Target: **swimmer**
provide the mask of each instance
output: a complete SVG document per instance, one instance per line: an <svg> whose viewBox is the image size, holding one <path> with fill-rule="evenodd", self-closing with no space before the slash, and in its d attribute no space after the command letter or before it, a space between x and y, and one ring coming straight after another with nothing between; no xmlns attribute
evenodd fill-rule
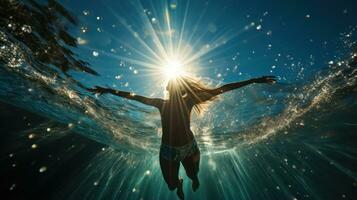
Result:
<svg viewBox="0 0 357 200"><path fill-rule="evenodd" d="M186 172L186 175L191 179L193 192L197 190L200 184L198 176L200 157L200 151L195 139L194 135L190 128L190 118L192 110L198 114L202 113L207 107L208 103L212 101L217 95L255 83L264 83L271 84L276 83L275 76L264 76L240 82L229 83L217 88L210 88L195 78L188 76L180 76L169 80L166 88L170 97L166 100L159 98L150 98L123 91L100 87L89 88L88 91L99 94L109 93L115 95L140 102L147 105L156 107L160 111L162 130L162 138L160 150L160 165L163 177L168 187L172 191L176 189L176 193L180 199L184 199L183 187L183 179L178 176L181 162Z"/></svg>

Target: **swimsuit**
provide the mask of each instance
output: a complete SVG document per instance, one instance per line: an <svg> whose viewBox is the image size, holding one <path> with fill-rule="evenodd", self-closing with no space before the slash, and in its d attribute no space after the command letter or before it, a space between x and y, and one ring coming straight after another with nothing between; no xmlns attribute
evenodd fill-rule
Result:
<svg viewBox="0 0 357 200"><path fill-rule="evenodd" d="M187 157L193 155L198 149L199 151L198 146L194 138L191 142L185 145L177 147L170 146L165 144L161 144L160 151L160 157L170 161L178 161L178 162L183 160Z"/></svg>

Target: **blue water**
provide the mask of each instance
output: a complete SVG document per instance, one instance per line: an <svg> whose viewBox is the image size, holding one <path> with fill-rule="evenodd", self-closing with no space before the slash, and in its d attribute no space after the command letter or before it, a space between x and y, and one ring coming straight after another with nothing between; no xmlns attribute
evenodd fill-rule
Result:
<svg viewBox="0 0 357 200"><path fill-rule="evenodd" d="M66 31L74 37L77 46L67 47L76 54L76 58L89 62L88 67L100 75L96 76L70 66L67 72L53 63L45 63L40 61L25 34L40 34L34 27L29 31L22 21L12 21L4 16L0 19L8 25L0 28L0 100L49 120L51 124L42 124L17 133L23 136L12 146L10 142L2 150L2 155L24 153L19 146L30 141L34 144L28 147L28 153L77 133L104 146L92 155L86 165L73 164L73 168L79 171L58 186L53 174L64 172L57 168L50 169L53 161L44 162L33 171L33 177L49 173L47 180L54 188L49 195L52 199L173 199L177 196L168 189L161 175L158 160L161 131L160 117L157 110L140 104L109 95L97 96L85 91L82 86L102 85L153 97L164 97L164 78L161 63L171 55L178 55L185 63L187 71L196 75L212 87L235 81L239 81L262 75L277 75L278 82L273 85L252 85L223 95L211 104L203 116L193 116L191 127L202 153L199 176L202 184L197 192L191 192L189 179L184 178L184 192L188 199L357 199L356 162L357 99L356 86L356 17L354 1L313 3L304 1L288 3L284 1L259 2L207 1L90 1L86 3L63 1L59 2L78 20L77 24L72 24L59 15L60 23L55 28L66 26ZM31 189L40 191L45 182L37 179ZM65 158L72 158L70 149L60 157L66 165L71 165ZM186 176L181 168L180 176ZM24 0L23 5L32 5ZM75 154L79 159L84 154ZM35 139L29 137L31 133L35 135Z"/></svg>

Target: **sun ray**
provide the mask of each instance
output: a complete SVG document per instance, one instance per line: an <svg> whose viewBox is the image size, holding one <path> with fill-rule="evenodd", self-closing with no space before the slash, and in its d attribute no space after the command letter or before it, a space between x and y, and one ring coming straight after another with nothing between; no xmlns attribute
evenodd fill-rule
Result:
<svg viewBox="0 0 357 200"><path fill-rule="evenodd" d="M133 37L135 37L138 42L147 50L154 56L155 56L156 59L161 60L162 60L162 57L161 57L155 52L153 48L152 48L143 40L141 38L137 33L133 31L123 18L116 14L111 8L107 7L107 9L111 11L112 13L116 18L126 29L127 30L131 33Z"/></svg>
<svg viewBox="0 0 357 200"><path fill-rule="evenodd" d="M157 49L159 50L161 58L162 57L166 57L168 56L166 52L165 48L163 44L158 36L157 32L154 28L152 24L146 15L141 14L141 10L142 12L144 9L140 1L138 1L138 4L137 4L139 8L138 12L140 17L144 23L143 24L149 29L150 33L150 34L153 38L154 43ZM158 29L161 30L161 28Z"/></svg>
<svg viewBox="0 0 357 200"><path fill-rule="evenodd" d="M148 13L148 9L143 6L142 2L136 0L130 3L134 6L138 18L147 31L144 36L139 33L129 24L110 7L106 6L110 12L130 34L139 45L131 45L126 41L122 41L111 34L115 41L125 45L134 54L130 56L115 55L105 54L116 58L140 66L152 75L155 81L166 82L170 79L187 74L193 74L200 70L200 63L205 55L214 56L210 53L220 54L223 52L216 50L234 37L241 34L244 30L236 32L231 32L228 30L221 30L219 34L215 34L212 40L204 44L210 44L210 46L202 45L203 39L208 35L208 30L198 31L205 16L208 8L204 7L198 15L198 18L192 27L192 31L186 34L187 21L190 16L188 17L191 1L182 4L183 10L183 19L178 19L175 15L167 2L161 2L159 7L154 5L151 1L149 8L151 13ZM153 24L150 17L157 17L157 22Z"/></svg>
<svg viewBox="0 0 357 200"><path fill-rule="evenodd" d="M187 17L188 15L188 11L190 3L190 0L188 0L187 4L186 4L184 16L182 22L182 24L180 28L180 33L178 42L177 47L178 51L181 51L181 47L183 40L183 35L185 30Z"/></svg>

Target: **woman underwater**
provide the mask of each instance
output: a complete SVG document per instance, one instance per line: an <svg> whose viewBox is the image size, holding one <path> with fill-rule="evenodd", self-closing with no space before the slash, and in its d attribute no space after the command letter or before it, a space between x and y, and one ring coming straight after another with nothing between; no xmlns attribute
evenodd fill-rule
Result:
<svg viewBox="0 0 357 200"><path fill-rule="evenodd" d="M200 157L200 151L194 137L193 133L190 129L190 117L192 109L198 114L203 111L205 104L214 99L217 95L254 83L265 83L272 84L276 82L275 76L265 76L244 81L227 84L217 88L209 88L194 78L187 76L179 76L169 81L166 88L170 97L166 100L158 98L149 98L127 92L96 86L88 91L100 94L108 93L140 102L158 108L161 116L162 132L162 141L160 149L160 165L163 177L170 190L177 190L177 194L180 199L184 199L184 195L182 187L183 180L178 177L179 172L180 162L183 165L187 175L192 181L192 188L195 192L199 186L199 181L198 176Z"/></svg>

